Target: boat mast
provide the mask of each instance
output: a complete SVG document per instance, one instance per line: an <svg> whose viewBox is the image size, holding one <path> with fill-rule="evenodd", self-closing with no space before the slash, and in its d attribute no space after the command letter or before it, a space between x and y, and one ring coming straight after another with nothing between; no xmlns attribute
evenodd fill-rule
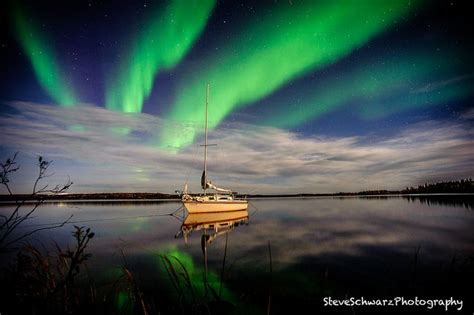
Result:
<svg viewBox="0 0 474 315"><path fill-rule="evenodd" d="M208 137L208 107L209 95L210 85L208 82L207 87L206 93L205 114L205 134L204 155L204 195L206 195L207 185L207 157Z"/></svg>

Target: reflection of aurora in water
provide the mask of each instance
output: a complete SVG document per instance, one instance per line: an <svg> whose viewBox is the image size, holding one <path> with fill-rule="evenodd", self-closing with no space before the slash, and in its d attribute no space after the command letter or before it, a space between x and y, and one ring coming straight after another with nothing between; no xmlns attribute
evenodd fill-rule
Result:
<svg viewBox="0 0 474 315"><path fill-rule="evenodd" d="M152 274L151 279L160 279L160 286L162 289L160 295L164 295L163 300L171 299L163 303L176 303L176 310L182 305L201 303L214 298L213 294L218 293L220 299L233 303L237 302L236 296L228 289L225 283L221 283L218 273L210 270L206 273L200 262L194 260L192 256L184 251L180 250L176 247L171 247L152 254L155 261L154 268L149 271ZM125 313L133 313L135 297L126 285L123 289L117 292L115 302L118 310ZM112 279L119 279L127 276L126 270L122 267L118 267L108 271L108 277ZM151 285L146 280L146 285Z"/></svg>
<svg viewBox="0 0 474 315"><path fill-rule="evenodd" d="M470 232L474 226L474 217L472 211L446 204L409 202L402 198L351 198L284 199L251 201L259 210L250 215L249 226L239 227L228 234L228 247L223 292L241 309L260 307L268 294L269 265L268 256L268 241L270 242L273 260L272 290L275 304L284 307L286 302L318 303L313 300L325 293L337 294L350 292L360 294L404 293L412 282L414 251L420 247L417 277L421 294L444 295L446 289L469 279L469 270L461 272L458 268L474 251L474 241ZM97 234L89 249L94 254L90 263L94 272L100 273L122 265L119 249L123 250L130 268L140 280L142 288L162 286L158 292L167 292L172 296L175 292L162 265L161 255L177 258L189 273L197 293L203 294L203 281L204 265L200 234L190 237L186 245L182 239L173 239L182 222L170 216L146 218L146 224L138 227L135 219L94 222L88 223ZM130 205L81 205L81 209L47 206L42 208L41 216L33 220L55 222L62 216L73 211L76 220L100 217L126 216L132 212L138 214L165 214L176 208L177 202L136 206ZM217 237L208 248L209 281L214 288L219 288L225 237ZM49 231L40 235L46 242L52 238L59 241L69 239L70 227ZM454 273L448 275L441 266L451 266ZM465 295L455 286L451 294ZM456 253L456 262L452 265L452 253ZM182 271L176 259L176 270Z"/></svg>

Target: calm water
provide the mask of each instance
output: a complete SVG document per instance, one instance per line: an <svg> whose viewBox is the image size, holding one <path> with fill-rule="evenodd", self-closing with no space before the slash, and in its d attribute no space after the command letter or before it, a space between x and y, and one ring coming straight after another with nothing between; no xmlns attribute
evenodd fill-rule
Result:
<svg viewBox="0 0 474 315"><path fill-rule="evenodd" d="M216 237L207 247L209 279L220 279L226 242L227 248L222 289L230 301L237 306L237 312L266 312L269 294L272 296L271 308L275 312L310 306L321 312L333 312L336 308L322 307L322 296L345 297L357 296L391 298L396 296L457 297L464 299L464 311L472 312L472 294L461 286L468 283L472 292L474 245L474 216L472 197L466 198L359 198L348 198L272 199L251 201L248 222ZM87 250L94 255L88 264L98 281L107 281L124 262L123 252L127 266L135 275L144 290L169 290L160 287L166 280L160 255L173 255L183 261L192 277L202 280L205 265L201 241L202 231L193 231L186 242L183 238L174 238L181 228L182 212L174 216L168 215L181 206L178 202L157 203L87 204L60 203L43 205L24 230L34 228L36 224L60 222L73 213L74 224L91 228L96 234ZM64 227L37 233L34 240L47 244L73 245L71 235L73 223ZM435 314L435 310L419 309L419 313ZM338 309L352 314L353 310L347 307ZM5 213L9 208L2 205L0 212ZM272 263L270 267L269 248L271 252Z"/></svg>

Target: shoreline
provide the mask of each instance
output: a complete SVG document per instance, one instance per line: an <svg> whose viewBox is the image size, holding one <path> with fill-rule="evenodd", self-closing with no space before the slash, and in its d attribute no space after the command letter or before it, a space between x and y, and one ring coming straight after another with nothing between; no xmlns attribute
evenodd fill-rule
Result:
<svg viewBox="0 0 474 315"><path fill-rule="evenodd" d="M27 203L40 201L50 203L70 202L71 203L126 203L175 202L181 200L179 196L174 194L150 193L72 193L71 194L51 195L34 195L28 194L0 195L0 204L6 204L14 202L23 202ZM245 195L237 195L240 197L245 197L248 199L292 199L329 197L336 198L380 198L420 196L431 197L474 197L474 193L417 193L387 192L378 194L360 192L362 193L303 194L267 194Z"/></svg>

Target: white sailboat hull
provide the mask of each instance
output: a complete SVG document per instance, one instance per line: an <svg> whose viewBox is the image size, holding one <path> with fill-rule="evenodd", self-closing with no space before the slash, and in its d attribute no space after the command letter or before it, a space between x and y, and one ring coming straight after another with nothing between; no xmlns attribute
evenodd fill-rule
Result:
<svg viewBox="0 0 474 315"><path fill-rule="evenodd" d="M220 201L204 201L190 200L188 201L183 201L184 206L189 213L208 213L236 211L240 211L247 210L248 206L248 201L244 200Z"/></svg>

